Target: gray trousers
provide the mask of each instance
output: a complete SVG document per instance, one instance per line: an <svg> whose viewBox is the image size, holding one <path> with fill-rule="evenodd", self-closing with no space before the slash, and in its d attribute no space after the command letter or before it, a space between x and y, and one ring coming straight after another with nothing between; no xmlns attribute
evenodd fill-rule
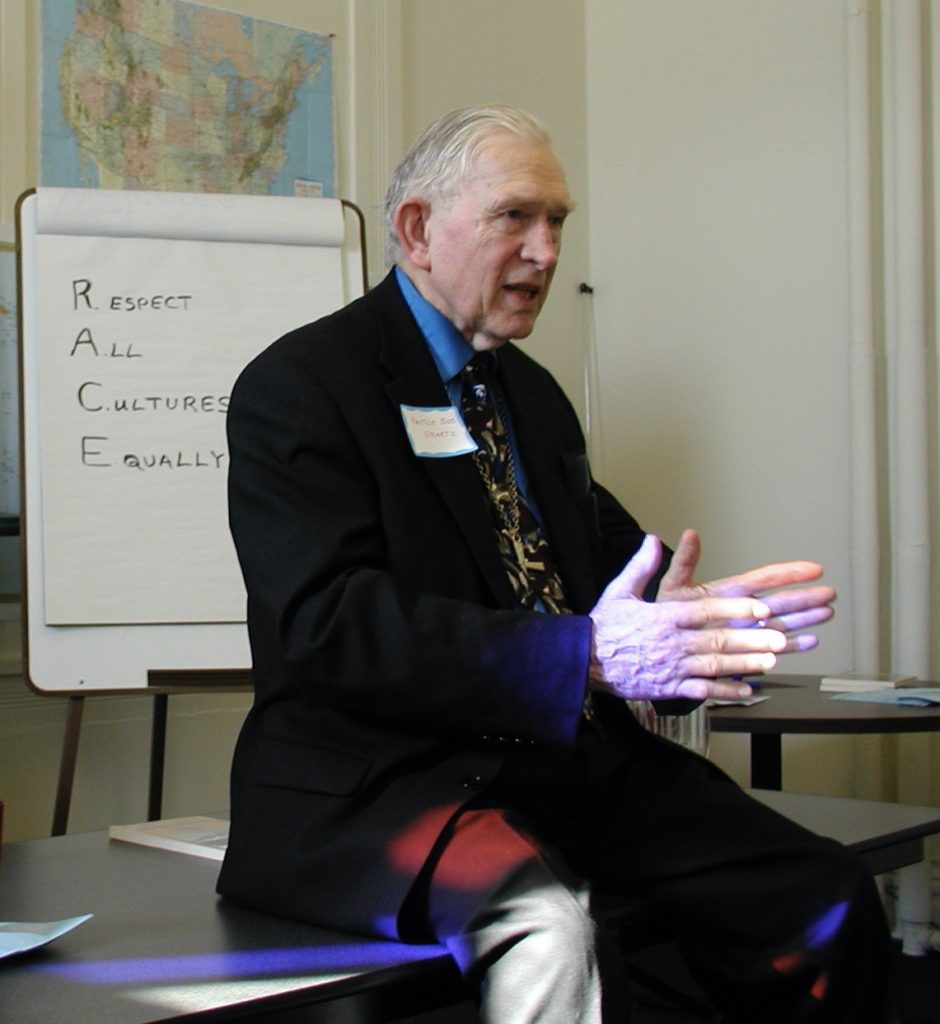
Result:
<svg viewBox="0 0 940 1024"><path fill-rule="evenodd" d="M481 1020L487 1024L520 1024L537 1021L546 1024L601 1024L603 995L597 951L599 931L591 914L589 885L508 822L500 810L472 810L460 817L435 869L430 910L430 923L479 997ZM468 917L458 931L450 924L462 905ZM461 895L454 899L455 886Z"/></svg>

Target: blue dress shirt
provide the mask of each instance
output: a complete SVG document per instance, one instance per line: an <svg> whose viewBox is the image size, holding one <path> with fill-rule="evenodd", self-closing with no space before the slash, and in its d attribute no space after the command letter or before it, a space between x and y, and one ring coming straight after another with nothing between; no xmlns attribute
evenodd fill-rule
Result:
<svg viewBox="0 0 940 1024"><path fill-rule="evenodd" d="M461 384L458 376L474 355L472 347L449 320L420 294L413 283L400 267L395 267L395 275L404 299L424 336L451 403L459 415L461 408ZM528 478L518 448L510 414L497 378L495 382L496 398L511 448L517 487L521 497L538 521L542 523L540 512L530 491Z"/></svg>

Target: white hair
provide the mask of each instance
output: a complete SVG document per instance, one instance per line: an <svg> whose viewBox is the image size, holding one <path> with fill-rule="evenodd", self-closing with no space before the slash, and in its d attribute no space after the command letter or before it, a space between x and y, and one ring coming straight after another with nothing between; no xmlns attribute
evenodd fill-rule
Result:
<svg viewBox="0 0 940 1024"><path fill-rule="evenodd" d="M550 146L549 136L536 118L521 109L504 105L466 107L447 113L427 127L415 141L392 175L385 199L386 255L389 266L396 263L402 254L394 223L394 213L405 198L418 198L433 204L448 201L469 177L481 149L494 135L507 134Z"/></svg>

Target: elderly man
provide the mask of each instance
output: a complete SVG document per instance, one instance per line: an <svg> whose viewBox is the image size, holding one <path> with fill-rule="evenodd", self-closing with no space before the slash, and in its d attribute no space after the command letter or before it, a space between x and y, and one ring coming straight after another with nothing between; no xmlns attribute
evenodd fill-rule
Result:
<svg viewBox="0 0 940 1024"><path fill-rule="evenodd" d="M705 699L749 692L734 677L768 670L780 653L814 646L806 630L829 619L833 594L812 562L784 562L697 586L698 537L687 530L671 556L592 478L577 417L552 377L512 342L529 336L549 291L571 202L564 175L541 126L518 109L491 107L455 111L425 130L396 171L386 199L394 269L379 287L336 314L287 335L256 358L239 379L230 404L230 515L248 593L256 698L239 739L233 766L231 842L219 881L220 893L251 907L353 932L446 944L479 1000L482 1020L495 1023L624 1021L617 951L594 909L654 899L675 928L690 966L729 1021L887 1021L887 934L877 894L862 864L835 844L811 836L752 801L710 763L643 730L624 699Z"/></svg>

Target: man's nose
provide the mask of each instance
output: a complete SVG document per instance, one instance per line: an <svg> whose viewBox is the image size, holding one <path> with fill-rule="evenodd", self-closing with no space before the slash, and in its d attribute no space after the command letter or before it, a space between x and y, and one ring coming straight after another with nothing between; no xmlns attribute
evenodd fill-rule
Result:
<svg viewBox="0 0 940 1024"><path fill-rule="evenodd" d="M560 249L560 239L558 231L547 219L537 219L530 226L525 239L525 243L521 254L523 258L532 262L541 270L545 271L553 269L557 263Z"/></svg>

